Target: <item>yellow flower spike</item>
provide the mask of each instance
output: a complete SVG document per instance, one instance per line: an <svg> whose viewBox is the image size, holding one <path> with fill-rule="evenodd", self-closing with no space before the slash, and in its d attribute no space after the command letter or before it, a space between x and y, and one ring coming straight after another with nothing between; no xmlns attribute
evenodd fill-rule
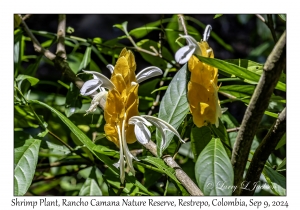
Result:
<svg viewBox="0 0 300 210"><path fill-rule="evenodd" d="M188 68L191 73L191 77L188 86L188 99L189 103L190 111L193 117L194 124L198 127L201 127L209 123L214 124L218 127L219 123L218 118L221 117L221 109L218 97L218 88L217 84L218 76L218 69L201 62L197 57L191 54L191 52L204 57L214 58L214 54L212 49L207 42L211 29L212 29L210 25L208 25L205 30L202 41L197 42L189 35L181 36L187 39L188 46L184 46L177 51L175 57L176 61L181 64L188 61Z"/></svg>
<svg viewBox="0 0 300 210"><path fill-rule="evenodd" d="M134 176L135 172L132 161L133 159L137 160L130 152L127 144L136 142L138 138L138 141L143 144L150 140L150 131L145 127L151 125L149 122L140 120L138 108L139 101L138 92L139 83L149 78L163 74L160 68L152 66L145 68L135 75L136 65L135 58L131 51L128 51L124 48L121 52L115 66L107 65L107 67L112 74L111 79L109 79L101 73L92 71L85 71L83 73L92 74L94 78L86 82L85 82L81 90L81 95L90 95L99 89L100 91L93 100L87 113L95 111L95 107L100 103L100 100L106 99L104 110L104 118L106 122L104 129L107 139L120 148L120 157L119 162L113 165L120 168L120 179L122 183L124 183L125 177L125 165ZM165 125L157 119L160 124L164 126L164 130L169 130L179 136L179 135L174 128L167 124ZM107 88L109 92L105 92ZM131 118L136 119L130 121Z"/></svg>

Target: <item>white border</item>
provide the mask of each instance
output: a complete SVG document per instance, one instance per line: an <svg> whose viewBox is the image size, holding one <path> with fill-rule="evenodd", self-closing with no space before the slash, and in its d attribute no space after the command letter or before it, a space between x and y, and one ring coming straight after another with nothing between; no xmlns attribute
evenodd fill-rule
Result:
<svg viewBox="0 0 300 210"><path fill-rule="evenodd" d="M297 209L299 196L298 190L300 186L296 176L299 176L298 146L299 142L298 132L299 128L299 116L297 111L298 105L299 95L297 84L299 84L299 50L297 49L299 44L299 25L298 6L291 1L268 0L236 1L226 1L222 0L214 1L168 1L156 0L141 2L143 1L122 1L118 0L110 1L70 1L54 0L45 2L28 0L15 0L13 1L0 1L1 17L1 39L2 43L0 52L1 68L1 79L0 86L2 103L0 107L1 113L0 127L1 139L1 149L0 158L1 162L0 195L1 205L6 209L10 209L17 208L11 206L11 200L14 199L13 194L13 111L13 14L16 13L82 13L112 13L116 14L121 13L126 13L130 14L137 13L166 13L170 14L183 13L197 14L199 13L226 14L249 13L287 13L287 68L287 107L288 105L287 114L288 123L287 130L287 168L287 197L253 197L253 199L259 201L288 201L290 209ZM191 199L202 201L207 201L211 203L212 199L222 199L222 197L184 197L187 200ZM172 200L176 201L182 197L154 197L155 200ZM56 199L60 200L66 198L72 200L80 199L78 197L52 197L47 199L52 200ZM123 198L111 197L103 197L106 201L122 199ZM148 200L148 197L133 197L130 199L139 200ZM54 207L37 207L33 209L58 209ZM28 199L40 201L41 197L28 197ZM242 197L241 199L248 202L252 197ZM63 209L78 209L83 207L66 207ZM234 200L234 197L224 197L225 200ZM124 209L141 208L139 207L123 207ZM190 209L199 209L199 207L186 207ZM222 209L231 209L234 207L222 207ZM32 209L32 207L28 206L21 209ZM89 197L84 200L91 200L93 197ZM161 209L167 207L154 207ZM24 197L17 197L23 200ZM103 207L96 208L107 209ZM234 209L239 209L242 207L238 207Z"/></svg>

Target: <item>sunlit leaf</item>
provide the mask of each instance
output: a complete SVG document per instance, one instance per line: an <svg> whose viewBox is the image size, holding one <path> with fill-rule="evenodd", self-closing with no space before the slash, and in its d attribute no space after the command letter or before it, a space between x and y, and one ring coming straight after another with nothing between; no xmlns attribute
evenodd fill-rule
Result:
<svg viewBox="0 0 300 210"><path fill-rule="evenodd" d="M279 16L282 20L286 21L286 14L279 14Z"/></svg>
<svg viewBox="0 0 300 210"><path fill-rule="evenodd" d="M285 133L280 140L277 145L275 149L276 150L280 148L286 144L286 133Z"/></svg>
<svg viewBox="0 0 300 210"><path fill-rule="evenodd" d="M191 135L191 146L194 156L194 161L195 163L199 155L206 146L210 141L212 138L210 129L206 126L203 126L199 128L197 127L192 128Z"/></svg>
<svg viewBox="0 0 300 210"><path fill-rule="evenodd" d="M224 14L216 14L213 19L215 19L220 17Z"/></svg>
<svg viewBox="0 0 300 210"><path fill-rule="evenodd" d="M119 171L113 164L112 160L108 157L94 150L96 146L83 132L66 117L61 113L52 107L42 102L36 100L32 100L29 102L39 104L48 109L57 115L62 121L79 140L102 162L107 165L107 166L113 173L116 177L119 176ZM127 176L127 174L125 180L130 183L132 183L137 187L149 195L153 194L147 190L140 182L135 179L135 177Z"/></svg>
<svg viewBox="0 0 300 210"><path fill-rule="evenodd" d="M83 70L87 70L90 69L89 66L91 59L91 53L92 47L90 46L89 45L86 49L86 50L83 57L82 62L81 62L79 67L78 70L79 71L83 69Z"/></svg>
<svg viewBox="0 0 300 210"><path fill-rule="evenodd" d="M175 175L175 170L172 168L171 168L165 164L165 163L162 159L155 157L148 156L146 157L139 158L144 161L152 164L158 168L161 172L166 174L167 175L176 182L179 182Z"/></svg>
<svg viewBox="0 0 300 210"><path fill-rule="evenodd" d="M233 186L233 180L234 176L233 174L233 170L230 159L229 159L225 150L219 138L213 138L204 149L199 156L196 163L195 168L195 176L199 187L205 195L232 195L232 189L230 188L222 187L222 183L228 186Z"/></svg>
<svg viewBox="0 0 300 210"><path fill-rule="evenodd" d="M281 171L286 171L286 158L284 158L280 164L278 166L276 170L280 172Z"/></svg>
<svg viewBox="0 0 300 210"><path fill-rule="evenodd" d="M187 91L186 87L187 85L187 65L185 64L176 74L169 85L167 90L162 100L160 105L158 117L171 125L176 129L177 129L189 111L189 106L187 100L187 95L186 97ZM167 148L173 138L174 134L168 131L165 136L166 137L165 141L166 141L164 149L162 147L162 140L161 135L157 130L156 134L158 154L160 156L165 148Z"/></svg>
<svg viewBox="0 0 300 210"><path fill-rule="evenodd" d="M217 68L222 72L222 71L228 74L233 75L240 78L245 80L246 83L249 80L256 83L259 81L260 77L261 76L257 73L255 73L237 65L221 60L212 58L208 58L200 56L197 56L201 61ZM275 88L279 90L286 91L286 85L283 83L279 81L276 86Z"/></svg>
<svg viewBox="0 0 300 210"><path fill-rule="evenodd" d="M24 195L27 191L29 187L31 184L35 171L38 158L38 154L41 141L42 140L34 139L26 139L28 140L15 142L14 149L14 195L17 196Z"/></svg>
<svg viewBox="0 0 300 210"><path fill-rule="evenodd" d="M101 196L102 194L102 192L99 185L97 181L96 173L95 172L95 168L92 168L91 172L90 172L89 176L84 183L80 190L79 195L80 196Z"/></svg>
<svg viewBox="0 0 300 210"><path fill-rule="evenodd" d="M162 87L161 87L152 91L151 94L152 94L158 91L165 90L169 87L168 86L164 86Z"/></svg>
<svg viewBox="0 0 300 210"><path fill-rule="evenodd" d="M220 139L221 140L225 150L229 158L231 158L231 152L232 148L231 143L228 136L226 128L223 124L220 118L219 120L219 124L218 128L217 128L214 123L213 125L212 123L211 128L213 131Z"/></svg>
<svg viewBox="0 0 300 210"><path fill-rule="evenodd" d="M16 28L20 25L22 21L19 15L18 14L14 14L14 28Z"/></svg>
<svg viewBox="0 0 300 210"><path fill-rule="evenodd" d="M286 194L286 178L278 172L269 167L270 166L265 165L264 169L263 170L263 174L269 185L272 191L277 195L285 196Z"/></svg>

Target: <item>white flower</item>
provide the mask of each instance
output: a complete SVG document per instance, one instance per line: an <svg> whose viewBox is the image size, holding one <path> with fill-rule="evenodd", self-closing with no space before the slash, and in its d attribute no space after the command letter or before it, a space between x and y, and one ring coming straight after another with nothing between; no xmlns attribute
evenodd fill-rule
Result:
<svg viewBox="0 0 300 210"><path fill-rule="evenodd" d="M147 115L143 115L141 116L134 116L129 119L129 124L134 124L135 126L134 130L137 139L141 144L145 144L149 142L151 137L150 130L146 127L148 126L152 126L152 124L159 130L162 136L162 140L163 142L161 147L163 148L164 147L166 142L165 139L165 133L168 131L174 133L179 139L182 143L186 143L181 139L180 135L174 127L166 122L158 118L151 116Z"/></svg>
<svg viewBox="0 0 300 210"><path fill-rule="evenodd" d="M82 87L80 91L80 94L86 96L90 95L96 91L102 87L106 88L110 90L115 88L114 84L104 75L98 72L92 71L87 71L83 70L84 73L93 75L93 79L86 81Z"/></svg>
<svg viewBox="0 0 300 210"><path fill-rule="evenodd" d="M179 64L183 64L187 62L193 54L200 55L202 55L201 50L197 42L192 36L188 35L184 35L178 34L181 36L178 38L185 38L187 43L187 45L179 49L175 54L175 59ZM202 40L206 42L208 39L210 35L212 28L210 25L207 25L205 31L203 35L203 39Z"/></svg>

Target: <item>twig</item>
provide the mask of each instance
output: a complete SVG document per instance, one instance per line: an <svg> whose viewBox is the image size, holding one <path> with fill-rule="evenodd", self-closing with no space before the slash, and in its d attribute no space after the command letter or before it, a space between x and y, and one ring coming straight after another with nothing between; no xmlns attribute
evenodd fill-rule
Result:
<svg viewBox="0 0 300 210"><path fill-rule="evenodd" d="M179 22L180 22L183 29L185 35L188 35L188 32L186 28L184 17L182 14L179 14L178 17Z"/></svg>
<svg viewBox="0 0 300 210"><path fill-rule="evenodd" d="M250 150L253 139L264 113L268 106L270 98L277 83L279 79L280 75L286 64L286 32L284 32L279 40L276 44L268 58L264 66L263 73L255 90L245 114L233 149L231 161L234 171L234 185L239 187L233 193L233 195L240 195L241 190L240 186L243 179L243 175L247 160Z"/></svg>
<svg viewBox="0 0 300 210"><path fill-rule="evenodd" d="M258 182L263 169L266 162L269 156L275 149L278 143L286 131L286 108L284 108L284 109L280 114L277 120L276 120L271 128L265 137L256 150L254 154L250 165L245 178L245 183L248 183L247 188L242 190L241 193L242 196L250 196L254 194L257 182Z"/></svg>
<svg viewBox="0 0 300 210"><path fill-rule="evenodd" d="M270 14L267 15L267 20L263 19L265 18L261 16L262 15L256 14L257 17L264 23L265 23L270 30L273 38L275 43L276 41L277 43L277 38L276 33L274 29L274 25L272 17L272 15Z"/></svg>
<svg viewBox="0 0 300 210"><path fill-rule="evenodd" d="M203 196L203 194L196 184L195 184L191 179L180 167L171 156L164 156L163 159L167 165L175 169L175 175L180 182L186 189L190 194L190 195L194 195ZM142 145L146 148L155 156L157 157L157 148L156 144L152 141L150 139L149 143Z"/></svg>
<svg viewBox="0 0 300 210"><path fill-rule="evenodd" d="M225 130L228 132L226 133L234 132L238 132L240 128L241 127L234 127L236 128L232 128Z"/></svg>
<svg viewBox="0 0 300 210"><path fill-rule="evenodd" d="M33 14L27 14L22 18L24 21L32 15Z"/></svg>
<svg viewBox="0 0 300 210"><path fill-rule="evenodd" d="M156 49L152 46L150 46L150 49L154 50L152 51L154 52L149 51L138 46L137 45L130 35L129 34L125 34L127 35L127 37L133 45L135 49L136 50L140 52L143 52L149 54L153 56L159 56L161 59L162 55L158 53Z"/></svg>
<svg viewBox="0 0 300 210"><path fill-rule="evenodd" d="M86 167L77 168L79 169L74 169L74 170L63 174L59 174L54 176L45 177L32 180L32 183L34 183L42 181L47 181L55 179L66 176L73 175L76 173L77 173L81 170L86 168L90 166L84 166Z"/></svg>
<svg viewBox="0 0 300 210"><path fill-rule="evenodd" d="M55 167L57 167L71 165L79 165L84 164L89 165L89 162L85 161L81 159L76 159L78 160L61 161L50 163L46 163L38 164L36 168L39 169Z"/></svg>
<svg viewBox="0 0 300 210"><path fill-rule="evenodd" d="M267 24L269 28L271 31L272 37L273 35L274 42L277 42L277 38L276 33L274 29L274 25L272 16L273 15L269 14L267 16L268 19Z"/></svg>
<svg viewBox="0 0 300 210"><path fill-rule="evenodd" d="M159 90L156 96L156 98L152 105L150 111L149 109L148 115L152 115L152 113L156 106L158 106L160 101L161 94L161 90ZM159 84L159 88L163 86L164 84L164 80L163 80L167 75L169 71L169 69L166 69L163 75L163 77Z"/></svg>
<svg viewBox="0 0 300 210"><path fill-rule="evenodd" d="M266 23L266 22L263 16L262 16L258 14L255 15L263 22Z"/></svg>
<svg viewBox="0 0 300 210"><path fill-rule="evenodd" d="M28 27L24 20L23 20L21 15L19 15L21 19L22 23L23 26L26 32L31 39L32 40L35 51L42 54L50 60L54 60L56 56L48 50L44 49L39 42L32 33Z"/></svg>
<svg viewBox="0 0 300 210"><path fill-rule="evenodd" d="M65 43L65 37L66 31L65 33L66 27L66 15L62 14L59 15L59 20L57 34L57 39L58 39L56 55L61 57L61 58L65 59L67 58L66 56Z"/></svg>

